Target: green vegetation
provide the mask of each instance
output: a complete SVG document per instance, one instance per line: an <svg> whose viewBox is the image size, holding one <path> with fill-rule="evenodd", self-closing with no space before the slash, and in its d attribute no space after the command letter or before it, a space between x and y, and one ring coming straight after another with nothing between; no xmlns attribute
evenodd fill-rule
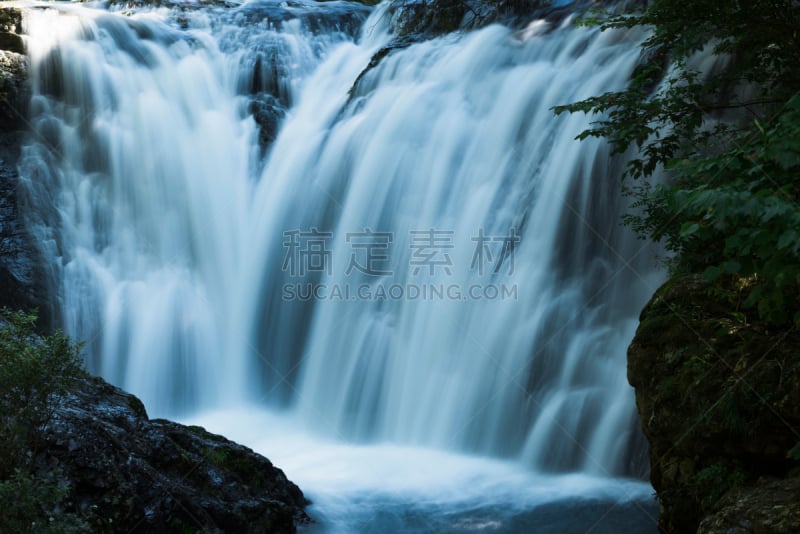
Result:
<svg viewBox="0 0 800 534"><path fill-rule="evenodd" d="M694 477L695 489L703 504L709 507L720 499L729 490L741 486L745 480L745 475L741 467L737 466L732 467L717 463L700 470Z"/></svg>
<svg viewBox="0 0 800 534"><path fill-rule="evenodd" d="M67 493L67 488L54 480L42 479L22 472L18 472L9 478L0 482L0 502L4 503L0 511L0 532L34 532L66 534L87 532L89 526L76 515L59 511L63 500Z"/></svg>
<svg viewBox="0 0 800 534"><path fill-rule="evenodd" d="M617 153L634 152L624 177L625 190L635 198L635 210L625 220L645 238L663 242L673 254L670 267L677 273L701 273L706 279L722 287L738 284L743 289L740 309L731 309L745 321L747 312L772 325L800 326L800 101L800 4L791 0L722 2L654 0L644 12L618 14L592 20L608 30L644 26L652 32L642 45L644 63L637 68L627 88L556 108L556 113L585 111L600 118L578 137L606 137ZM717 60L712 68L703 58Z"/></svg>
<svg viewBox="0 0 800 534"><path fill-rule="evenodd" d="M34 330L36 315L4 310L0 314L0 438L0 509L0 526L12 532L34 531L41 532L80 532L86 526L76 515L60 512L62 501L68 489L58 480L57 473L37 474L36 458L41 445L42 432L52 420L59 403L76 379L83 375L80 348L60 332L44 337L38 336Z"/></svg>

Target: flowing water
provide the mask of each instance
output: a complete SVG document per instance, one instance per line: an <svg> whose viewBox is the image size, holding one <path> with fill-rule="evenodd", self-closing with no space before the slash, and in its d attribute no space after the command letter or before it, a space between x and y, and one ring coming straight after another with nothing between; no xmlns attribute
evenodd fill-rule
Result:
<svg viewBox="0 0 800 534"><path fill-rule="evenodd" d="M392 41L393 15L386 5L373 9L345 2L269 2L222 8L149 9L123 14L72 6L30 12L26 22L32 66L31 136L21 161L29 226L39 240L53 289L55 314L69 334L86 341L89 369L141 397L151 414L196 422L249 444L271 458L311 496L320 529L341 530L623 532L653 531L655 510L645 482L646 449L637 427L633 393L625 378L625 353L642 307L660 279L649 249L619 225L625 206L616 181L621 164L601 142L573 140L590 120L580 115L554 117L551 107L622 87L637 63L639 34L610 33L535 20L522 32L497 25L396 48L368 70L372 56Z"/></svg>

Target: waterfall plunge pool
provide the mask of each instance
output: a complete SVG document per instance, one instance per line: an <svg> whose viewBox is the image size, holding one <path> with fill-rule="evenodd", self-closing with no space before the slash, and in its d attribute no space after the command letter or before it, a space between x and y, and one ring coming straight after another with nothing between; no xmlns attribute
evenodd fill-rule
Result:
<svg viewBox="0 0 800 534"><path fill-rule="evenodd" d="M457 533L478 532L556 534L578 533L639 534L657 533L658 506L649 482L583 474L540 474L523 469L519 463L407 445L383 444L353 444L319 437L291 416L267 411L257 406L198 414L181 422L200 426L251 447L266 456L300 487L312 503L307 510L315 523L302 527L300 531L309 533L396 532L419 533L438 532Z"/></svg>

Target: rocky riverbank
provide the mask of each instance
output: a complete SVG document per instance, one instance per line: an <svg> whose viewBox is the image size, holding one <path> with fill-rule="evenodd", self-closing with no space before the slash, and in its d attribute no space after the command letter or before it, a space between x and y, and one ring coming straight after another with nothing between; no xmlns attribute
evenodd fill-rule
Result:
<svg viewBox="0 0 800 534"><path fill-rule="evenodd" d="M293 532L297 525L310 521L303 510L307 503L300 489L267 459L247 448L195 426L186 426L160 419L149 419L140 400L96 377L82 379L57 408L51 423L45 429L34 469L43 478L60 480L67 489L64 512L78 515L95 531L158 532L211 531L240 532Z"/></svg>
<svg viewBox="0 0 800 534"><path fill-rule="evenodd" d="M629 349L628 379L635 388L641 424L651 448L651 480L661 502L660 524L663 532L742 533L800 533L800 333L790 327L770 327L756 320L757 314L739 308L742 280L732 281L726 292L710 292L710 286L697 276L672 279L658 291L642 313L640 326Z"/></svg>

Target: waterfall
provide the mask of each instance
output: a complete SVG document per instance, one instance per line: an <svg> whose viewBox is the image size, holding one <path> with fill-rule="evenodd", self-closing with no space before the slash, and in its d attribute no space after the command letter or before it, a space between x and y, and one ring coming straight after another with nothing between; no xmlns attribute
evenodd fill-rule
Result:
<svg viewBox="0 0 800 534"><path fill-rule="evenodd" d="M603 476L639 474L631 461L639 443L633 394L625 375L625 356L640 310L660 279L646 246L619 224L626 203L619 193L620 162L601 141L574 141L591 119L579 115L554 117L551 107L623 87L637 63L639 35L536 21L520 32L498 25L398 47L367 71L372 56L392 42L390 11L345 3L251 3L237 8L153 9L126 15L75 7L30 12L27 22L33 89L30 117L32 132L20 165L26 188L28 223L41 245L53 289L55 311L67 333L85 341L89 369L141 397L152 414L187 417L205 410L258 405L339 442L410 445L508 460L535 472L579 472Z"/></svg>

